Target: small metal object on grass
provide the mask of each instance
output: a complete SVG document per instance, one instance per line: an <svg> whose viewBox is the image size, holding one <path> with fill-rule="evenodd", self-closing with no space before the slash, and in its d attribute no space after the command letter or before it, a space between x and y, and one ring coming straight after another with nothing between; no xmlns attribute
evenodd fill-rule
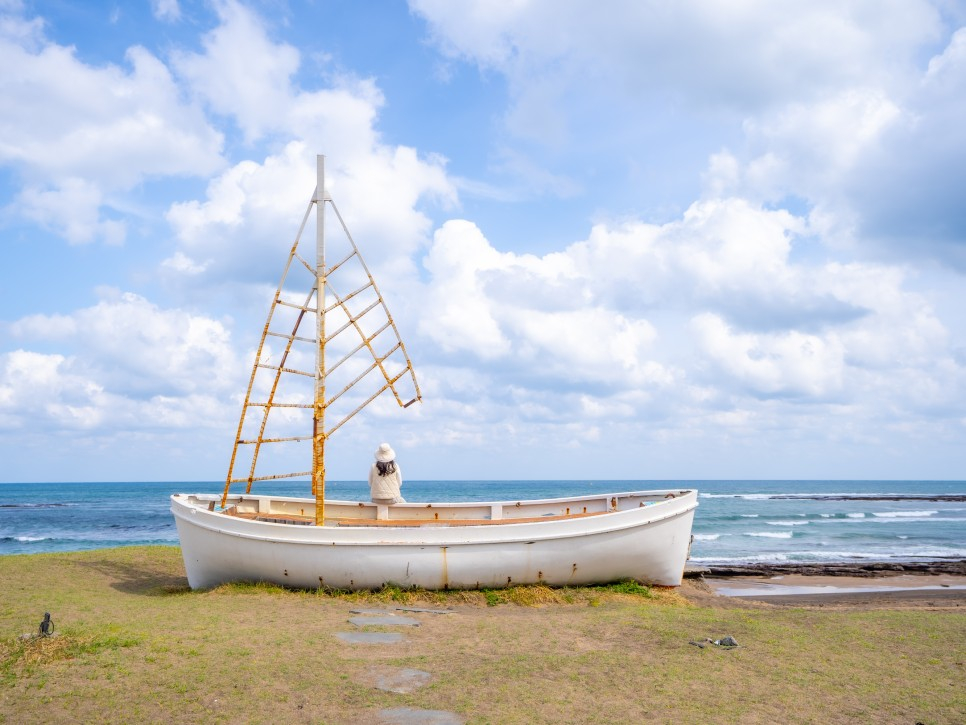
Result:
<svg viewBox="0 0 966 725"><path fill-rule="evenodd" d="M710 644L726 649L733 649L739 647L739 645L734 637L728 636L720 639L714 640L707 638L700 640L692 640L688 643L701 648L703 648Z"/></svg>
<svg viewBox="0 0 966 725"><path fill-rule="evenodd" d="M43 637L49 636L53 633L55 628L49 612L45 612L44 618L39 626L39 635Z"/></svg>

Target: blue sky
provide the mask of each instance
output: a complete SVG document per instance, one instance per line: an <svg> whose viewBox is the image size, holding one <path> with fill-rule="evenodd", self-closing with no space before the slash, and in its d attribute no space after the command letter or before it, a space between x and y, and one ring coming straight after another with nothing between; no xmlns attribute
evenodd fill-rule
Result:
<svg viewBox="0 0 966 725"><path fill-rule="evenodd" d="M378 442L391 441L410 479L964 478L966 451L966 5L942 0L715 1L586 3L314 0L70 2L0 1L0 480L212 480L223 476L266 307L314 184L315 153L326 154L329 189L383 290L416 367L425 401L402 412L363 415L335 434L330 445L329 478L362 479Z"/></svg>

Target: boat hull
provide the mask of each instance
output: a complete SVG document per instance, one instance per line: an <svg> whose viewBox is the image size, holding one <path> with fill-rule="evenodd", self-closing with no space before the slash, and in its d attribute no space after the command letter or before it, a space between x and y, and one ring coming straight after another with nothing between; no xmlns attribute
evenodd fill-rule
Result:
<svg viewBox="0 0 966 725"><path fill-rule="evenodd" d="M306 526L231 516L213 509L214 496L179 494L172 496L172 512L176 519L189 585L195 590L234 581L264 581L297 588L375 589L391 583L405 588L446 589L496 588L540 582L556 586L606 583L628 578L656 585L679 586L690 547L696 491L611 493L591 499L576 498L478 504L406 504L390 507L394 517L445 513L445 517L416 524L379 520L348 525ZM464 510L489 508L503 519L480 525L462 525ZM255 510L269 511L280 499L247 495L243 501ZM519 522L502 516L504 511L543 512ZM375 507L359 502L332 502L326 510L336 507L365 509ZM287 507L313 504L310 500L284 499ZM585 511L584 516L554 516L554 511ZM602 511L593 511L593 504L602 501Z"/></svg>

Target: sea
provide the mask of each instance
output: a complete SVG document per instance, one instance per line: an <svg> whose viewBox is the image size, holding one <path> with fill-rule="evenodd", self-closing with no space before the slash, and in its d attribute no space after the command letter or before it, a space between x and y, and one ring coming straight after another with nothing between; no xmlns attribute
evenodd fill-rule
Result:
<svg viewBox="0 0 966 725"><path fill-rule="evenodd" d="M406 481L403 492L409 502L518 500L653 489L698 488L699 504L694 521L691 563L699 565L757 563L886 562L919 562L966 559L966 481L727 481ZM168 498L174 493L221 493L224 482L96 482L92 483L0 483L0 555L60 552L139 545L179 545ZM367 500L369 487L362 481L328 481L327 498L339 500ZM308 496L307 481L257 483L253 493Z"/></svg>

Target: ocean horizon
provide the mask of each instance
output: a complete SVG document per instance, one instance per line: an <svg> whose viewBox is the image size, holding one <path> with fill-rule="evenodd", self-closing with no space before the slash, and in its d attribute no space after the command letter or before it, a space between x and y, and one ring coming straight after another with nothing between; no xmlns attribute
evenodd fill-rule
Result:
<svg viewBox="0 0 966 725"><path fill-rule="evenodd" d="M409 502L518 500L665 488L697 488L699 492L690 562L699 565L757 563L916 562L966 559L966 481L838 480L787 480L598 480L406 481L403 492ZM75 551L137 545L178 545L177 531L168 504L173 493L221 493L224 482L150 482L88 482L0 483L0 555ZM368 485L362 481L328 481L326 497L337 500L368 500ZM309 497L308 481L256 483L252 493ZM245 491L236 485L233 494Z"/></svg>

